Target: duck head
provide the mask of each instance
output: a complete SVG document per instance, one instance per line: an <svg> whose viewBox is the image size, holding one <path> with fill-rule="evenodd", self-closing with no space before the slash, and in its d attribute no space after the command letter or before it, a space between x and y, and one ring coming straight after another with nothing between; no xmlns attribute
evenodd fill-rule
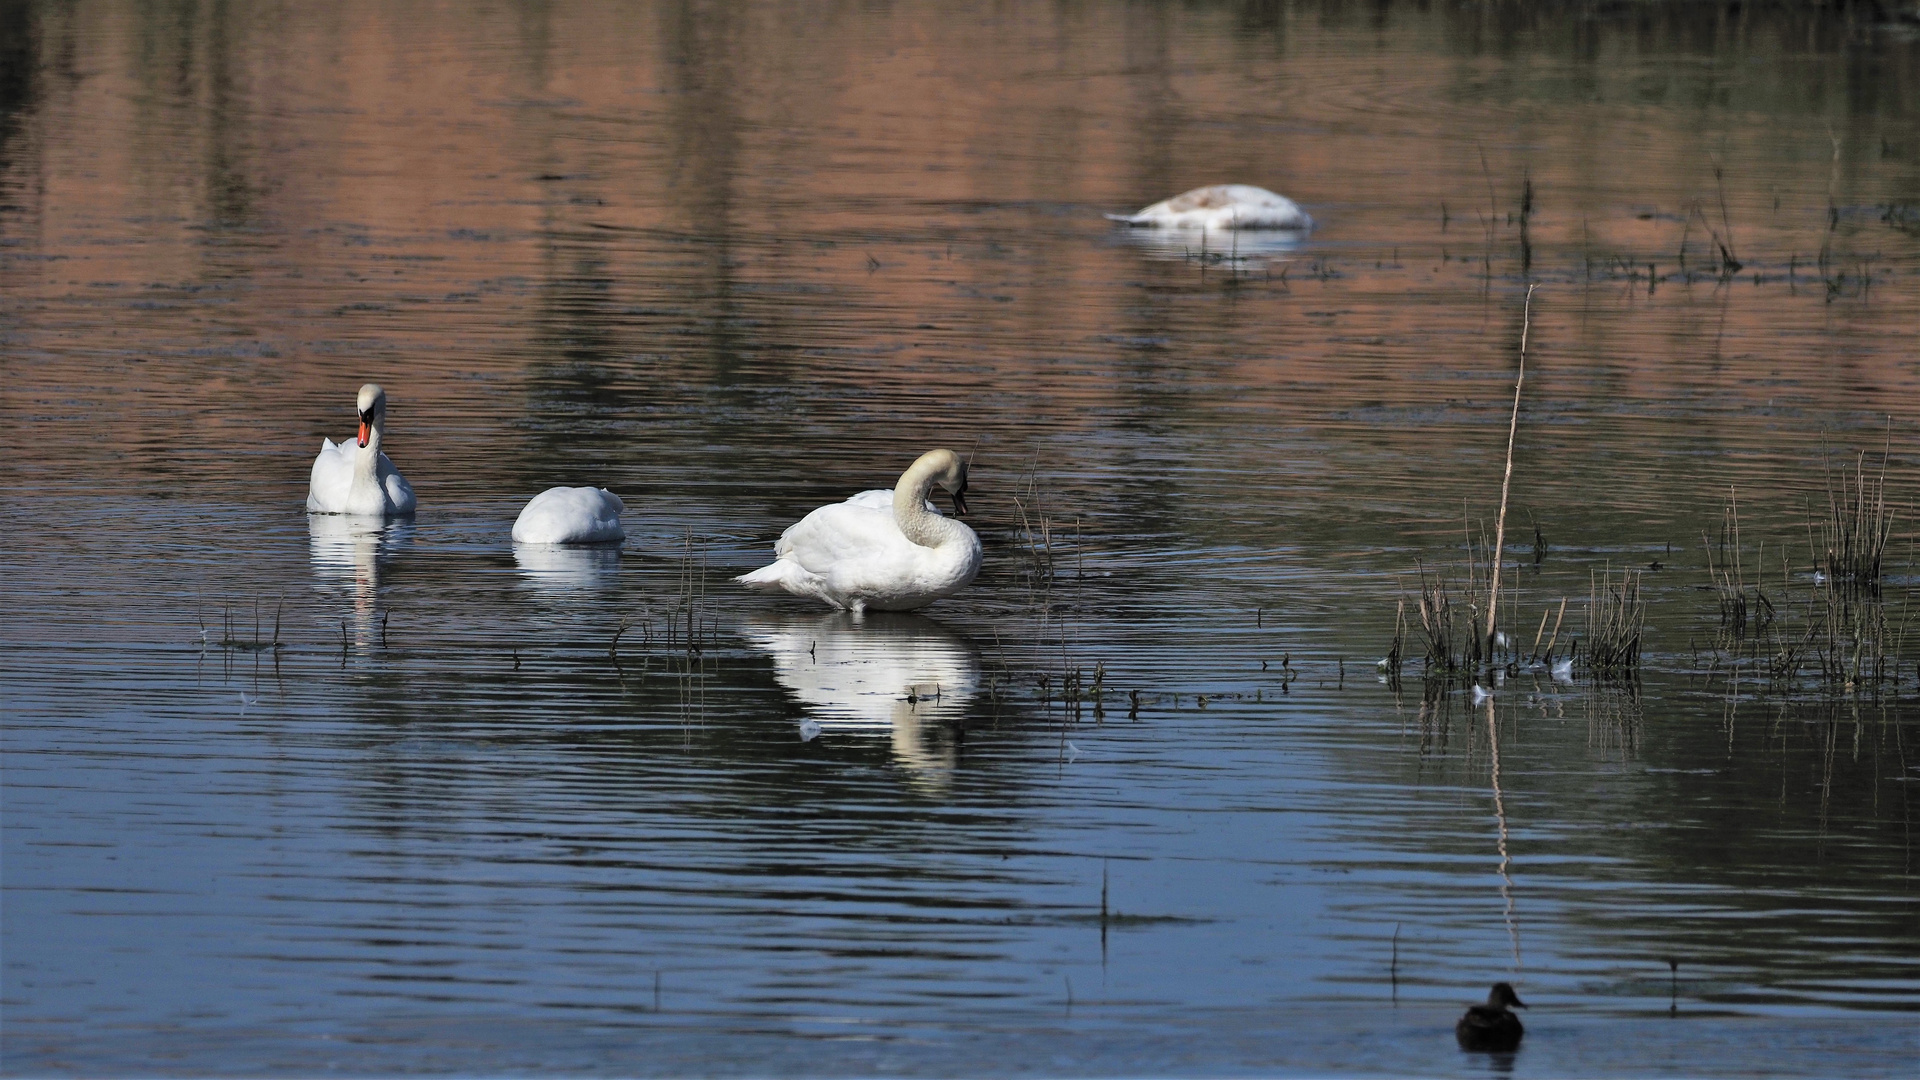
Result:
<svg viewBox="0 0 1920 1080"><path fill-rule="evenodd" d="M1488 1005L1498 1008L1516 1007L1523 1008L1528 1008L1518 997L1512 986L1505 981L1494 983L1488 996Z"/></svg>
<svg viewBox="0 0 1920 1080"><path fill-rule="evenodd" d="M384 416L386 401L384 389L377 384L369 383L361 387L358 396L357 405L360 421L358 432L358 447L367 447L376 427L384 427Z"/></svg>

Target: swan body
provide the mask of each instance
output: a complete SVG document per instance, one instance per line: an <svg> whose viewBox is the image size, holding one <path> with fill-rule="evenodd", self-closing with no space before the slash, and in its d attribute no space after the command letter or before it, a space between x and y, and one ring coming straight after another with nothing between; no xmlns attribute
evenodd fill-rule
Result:
<svg viewBox="0 0 1920 1080"><path fill-rule="evenodd" d="M843 502L818 508L784 532L775 545L776 561L734 580L752 588L816 598L838 609L902 611L923 607L960 590L974 579L983 560L979 537L967 525L941 515L926 498L936 483L951 493L958 513L965 513L966 464L954 451L941 449L922 454L903 474L895 488L864 491Z"/></svg>
<svg viewBox="0 0 1920 1080"><path fill-rule="evenodd" d="M361 419L357 441L337 444L326 438L312 466L307 507L309 512L388 518L411 515L417 507L413 489L381 449L385 425L386 396L382 387L371 383L361 386L356 404Z"/></svg>
<svg viewBox="0 0 1920 1080"><path fill-rule="evenodd" d="M1501 1052L1510 1052L1516 1049L1524 1033L1524 1028L1518 1017L1510 1010L1510 1006L1527 1007L1518 997L1509 983L1500 982L1493 985L1486 1004L1471 1005L1456 1025L1456 1038L1462 1049Z"/></svg>
<svg viewBox="0 0 1920 1080"><path fill-rule="evenodd" d="M1110 219L1134 226L1197 230L1280 230L1305 231L1313 228L1313 219L1292 200L1257 186L1229 184L1201 187L1151 205L1131 215L1105 215Z"/></svg>
<svg viewBox="0 0 1920 1080"><path fill-rule="evenodd" d="M625 535L619 518L625 505L618 496L603 488L556 486L548 489L535 496L520 513L511 532L514 543L533 544L585 544L623 540Z"/></svg>

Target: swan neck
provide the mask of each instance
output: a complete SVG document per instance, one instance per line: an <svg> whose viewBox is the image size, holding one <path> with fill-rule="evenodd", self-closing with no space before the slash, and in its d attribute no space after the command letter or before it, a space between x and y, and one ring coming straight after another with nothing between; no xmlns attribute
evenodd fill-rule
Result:
<svg viewBox="0 0 1920 1080"><path fill-rule="evenodd" d="M366 446L358 448L355 461L355 474L370 477L375 476L377 472L377 464L381 451L381 446L384 427L384 415L376 413L375 419L369 426L369 434Z"/></svg>
<svg viewBox="0 0 1920 1080"><path fill-rule="evenodd" d="M920 546L936 548L951 537L950 521L926 508L926 502L933 486L938 468L932 463L921 461L914 464L902 475L894 490L893 513L896 522L907 539Z"/></svg>

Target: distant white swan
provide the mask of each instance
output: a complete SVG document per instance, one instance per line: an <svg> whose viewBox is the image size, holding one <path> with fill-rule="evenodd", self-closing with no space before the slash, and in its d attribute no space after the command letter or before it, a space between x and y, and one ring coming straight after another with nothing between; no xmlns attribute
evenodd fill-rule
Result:
<svg viewBox="0 0 1920 1080"><path fill-rule="evenodd" d="M411 486L381 449L385 426L386 395L381 386L371 383L361 386L357 404L360 420L356 447L343 440L338 446L327 438L312 465L307 509L311 512L388 518L413 514L416 503Z"/></svg>
<svg viewBox="0 0 1920 1080"><path fill-rule="evenodd" d="M534 497L519 514L512 531L513 542L524 544L586 544L623 540L625 535L620 520L625 505L618 496L603 488L559 486L547 489Z"/></svg>
<svg viewBox="0 0 1920 1080"><path fill-rule="evenodd" d="M920 456L902 475L894 489L865 491L845 501L816 509L784 532L775 545L776 561L735 580L752 588L817 598L839 609L899 611L917 609L960 590L976 576L982 561L982 546L975 532L962 523L942 516L926 499L935 483L951 493L957 513L965 514L966 462L951 450L937 449Z"/></svg>
<svg viewBox="0 0 1920 1080"><path fill-rule="evenodd" d="M1257 186L1229 184L1197 188L1146 207L1131 215L1107 214L1109 219L1135 226L1195 230L1280 230L1305 231L1313 228L1313 218L1290 199Z"/></svg>

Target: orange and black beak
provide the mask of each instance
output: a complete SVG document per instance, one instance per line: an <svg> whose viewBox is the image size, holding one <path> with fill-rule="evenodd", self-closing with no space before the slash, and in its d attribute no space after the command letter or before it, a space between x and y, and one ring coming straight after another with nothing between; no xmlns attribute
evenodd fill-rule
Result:
<svg viewBox="0 0 1920 1080"><path fill-rule="evenodd" d="M963 481L951 494L957 515L963 516L969 512L965 500L966 485Z"/></svg>
<svg viewBox="0 0 1920 1080"><path fill-rule="evenodd" d="M373 420L373 412L369 410L360 414L360 423L358 431L358 446L363 448L367 446L370 438Z"/></svg>

